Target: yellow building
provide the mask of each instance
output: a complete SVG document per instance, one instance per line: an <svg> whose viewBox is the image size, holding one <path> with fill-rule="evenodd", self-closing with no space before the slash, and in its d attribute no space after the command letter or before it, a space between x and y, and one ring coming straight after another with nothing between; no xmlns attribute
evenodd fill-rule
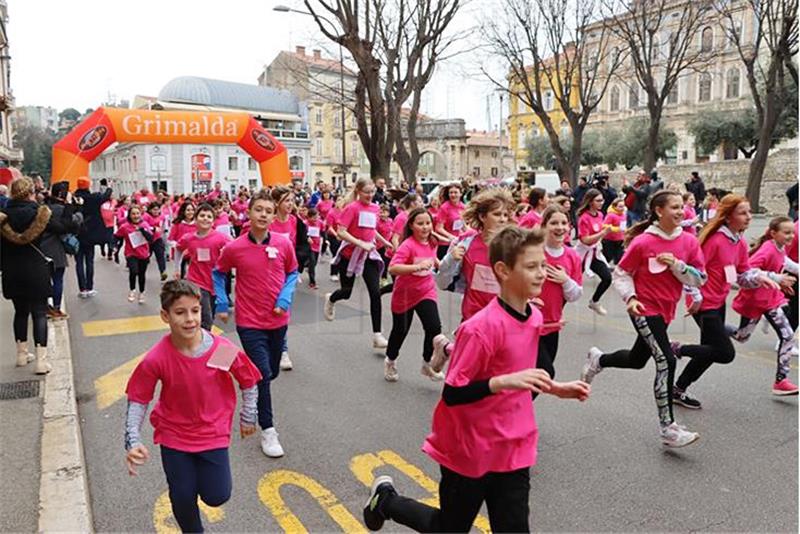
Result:
<svg viewBox="0 0 800 534"><path fill-rule="evenodd" d="M510 86L510 94L508 123L511 151L514 157L515 166L518 171L529 170L526 146L529 138L547 135L541 120L525 102L515 95L523 91L520 83L512 84ZM559 131L559 135L562 139L570 134L570 128L563 112L556 99L556 88L551 87L546 76L542 72L541 76L542 94L542 103L553 125ZM577 106L579 101L579 90L576 81L571 94L571 106ZM533 75L532 68L528 67L528 72ZM552 59L545 66L552 63Z"/></svg>

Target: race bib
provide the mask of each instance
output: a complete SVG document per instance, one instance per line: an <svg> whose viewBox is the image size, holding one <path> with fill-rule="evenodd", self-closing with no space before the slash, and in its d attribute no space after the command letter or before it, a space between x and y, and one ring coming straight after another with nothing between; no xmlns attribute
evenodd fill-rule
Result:
<svg viewBox="0 0 800 534"><path fill-rule="evenodd" d="M461 231L464 227L464 221L460 219L458 219L453 222L453 230L456 231Z"/></svg>
<svg viewBox="0 0 800 534"><path fill-rule="evenodd" d="M311 237L315 238L320 236L320 228L318 227L309 227L308 230L308 236Z"/></svg>
<svg viewBox="0 0 800 534"><path fill-rule="evenodd" d="M141 232L137 230L129 234L129 240L133 248L137 248L142 246L146 244L147 242L145 238Z"/></svg>
<svg viewBox="0 0 800 534"><path fill-rule="evenodd" d="M471 285L471 289L492 294L499 294L500 290L500 287L491 267L477 263L474 267Z"/></svg>
<svg viewBox="0 0 800 534"><path fill-rule="evenodd" d="M360 211L358 221L358 226L362 228L375 228L377 224L377 217L375 213L366 211Z"/></svg>
<svg viewBox="0 0 800 534"><path fill-rule="evenodd" d="M206 248L198 248L197 251L197 261L200 262L207 262L211 261L210 249Z"/></svg>
<svg viewBox="0 0 800 534"><path fill-rule="evenodd" d="M717 210L715 209L708 209L707 212L707 219L709 220L715 217Z"/></svg>
<svg viewBox="0 0 800 534"><path fill-rule="evenodd" d="M599 232L600 230L600 226L598 223L594 223L592 226L594 232Z"/></svg>
<svg viewBox="0 0 800 534"><path fill-rule="evenodd" d="M732 284L736 283L737 279L737 273L735 265L727 265L724 267L725 279L728 284Z"/></svg>
<svg viewBox="0 0 800 534"><path fill-rule="evenodd" d="M235 360L238 354L239 350L237 347L229 345L220 344L211 356L207 362L207 367L225 371L229 371L232 364Z"/></svg>
<svg viewBox="0 0 800 534"><path fill-rule="evenodd" d="M216 229L216 231L223 234L224 235L230 236L231 234L231 229L230 225L224 224L226 225L219 225Z"/></svg>
<svg viewBox="0 0 800 534"><path fill-rule="evenodd" d="M648 259L648 268L649 272L653 274L657 274L663 272L667 270L668 266L658 261L655 256Z"/></svg>
<svg viewBox="0 0 800 534"><path fill-rule="evenodd" d="M627 228L627 221L623 219L623 220L620 221L619 226L620 231L624 232Z"/></svg>
<svg viewBox="0 0 800 534"><path fill-rule="evenodd" d="M429 276L433 274L432 269L426 269L424 270L418 271L411 273L415 276L421 277L425 277ZM419 257L421 258L414 258L412 262L413 264L417 264L423 261L432 258Z"/></svg>

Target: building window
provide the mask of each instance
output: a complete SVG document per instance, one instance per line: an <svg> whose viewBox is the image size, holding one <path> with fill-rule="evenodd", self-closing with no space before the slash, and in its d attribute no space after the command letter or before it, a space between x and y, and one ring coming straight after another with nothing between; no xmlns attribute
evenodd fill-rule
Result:
<svg viewBox="0 0 800 534"><path fill-rule="evenodd" d="M476 166L474 168L473 166L473 171L472 173L474 177L479 177L480 175L480 167Z"/></svg>
<svg viewBox="0 0 800 534"><path fill-rule="evenodd" d="M562 138L566 138L569 134L569 125L567 121L566 120L562 120L560 124L560 135Z"/></svg>
<svg viewBox="0 0 800 534"><path fill-rule="evenodd" d="M291 156L289 159L289 166L290 170L303 170L303 161L302 157L298 156Z"/></svg>
<svg viewBox="0 0 800 534"><path fill-rule="evenodd" d="M698 89L698 102L706 102L711 100L711 96L712 80L711 75L707 73L704 73L699 76Z"/></svg>
<svg viewBox="0 0 800 534"><path fill-rule="evenodd" d="M249 179L248 182L249 189L253 191L257 190L258 186L257 185L257 180L255 179Z"/></svg>
<svg viewBox="0 0 800 534"><path fill-rule="evenodd" d="M228 170L233 171L239 170L238 169L238 157L234 156L230 156L229 158L228 156Z"/></svg>
<svg viewBox="0 0 800 534"><path fill-rule="evenodd" d="M358 142L360 142L356 139L351 139L350 142L350 159L354 162L355 162L359 159Z"/></svg>
<svg viewBox="0 0 800 534"><path fill-rule="evenodd" d="M341 128L341 117L340 113L335 111L333 115L333 126L336 130Z"/></svg>
<svg viewBox="0 0 800 534"><path fill-rule="evenodd" d="M619 58L619 49L618 47L614 47L611 51L609 58L608 70L610 71L613 69Z"/></svg>
<svg viewBox="0 0 800 534"><path fill-rule="evenodd" d="M639 89L638 84L637 86L633 86L629 88L629 109L637 109L639 106Z"/></svg>
<svg viewBox="0 0 800 534"><path fill-rule="evenodd" d="M257 169L257 164L255 160L251 157L249 157L248 160L248 170L252 171L256 171Z"/></svg>
<svg viewBox="0 0 800 534"><path fill-rule="evenodd" d="M334 139L334 157L339 161L343 160L342 159L342 140L337 138L338 139Z"/></svg>
<svg viewBox="0 0 800 534"><path fill-rule="evenodd" d="M679 94L678 81L676 81L670 91L667 98L667 104L677 104L679 99Z"/></svg>
<svg viewBox="0 0 800 534"><path fill-rule="evenodd" d="M321 138L317 138L315 139L314 140L314 156L318 157L322 157L324 152L323 147L323 139Z"/></svg>
<svg viewBox="0 0 800 534"><path fill-rule="evenodd" d="M527 136L527 132L525 128L524 127L520 127L518 133L518 148L523 148L526 146Z"/></svg>
<svg viewBox="0 0 800 534"><path fill-rule="evenodd" d="M701 36L701 52L710 52L713 47L713 30L710 26L703 29Z"/></svg>
<svg viewBox="0 0 800 534"><path fill-rule="evenodd" d="M543 106L545 111L552 111L554 106L554 96L552 90L546 90L543 96Z"/></svg>
<svg viewBox="0 0 800 534"><path fill-rule="evenodd" d="M740 71L736 66L728 70L726 78L726 98L738 98L740 95Z"/></svg>
<svg viewBox="0 0 800 534"><path fill-rule="evenodd" d="M492 151L491 156L492 159L496 159L497 157L497 151Z"/></svg>
<svg viewBox="0 0 800 534"><path fill-rule="evenodd" d="M315 124L320 125L324 124L323 123L323 111L321 107L320 107L315 110Z"/></svg>
<svg viewBox="0 0 800 534"><path fill-rule="evenodd" d="M475 150L474 156L476 159L480 157L480 152L479 150Z"/></svg>
<svg viewBox="0 0 800 534"><path fill-rule="evenodd" d="M610 111L614 112L619 110L620 98L620 92L618 87L614 86L611 90L610 97Z"/></svg>
<svg viewBox="0 0 800 534"><path fill-rule="evenodd" d="M498 168L496 167L491 167L490 173L492 177L497 177L498 175Z"/></svg>

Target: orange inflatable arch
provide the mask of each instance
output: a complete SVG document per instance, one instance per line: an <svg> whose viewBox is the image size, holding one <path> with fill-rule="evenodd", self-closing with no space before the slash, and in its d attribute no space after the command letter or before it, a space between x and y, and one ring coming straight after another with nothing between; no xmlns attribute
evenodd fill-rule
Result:
<svg viewBox="0 0 800 534"><path fill-rule="evenodd" d="M76 188L78 177L89 177L89 164L114 142L212 144L237 144L258 162L263 185L289 184L291 180L287 151L284 145L277 140L251 116L245 113L199 112L139 110L100 107L54 145L52 160L52 182L68 180L72 191Z"/></svg>

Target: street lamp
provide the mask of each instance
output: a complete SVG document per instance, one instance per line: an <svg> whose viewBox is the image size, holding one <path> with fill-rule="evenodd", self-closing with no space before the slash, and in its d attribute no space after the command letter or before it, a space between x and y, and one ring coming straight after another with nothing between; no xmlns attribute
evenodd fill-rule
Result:
<svg viewBox="0 0 800 534"><path fill-rule="evenodd" d="M340 87L341 109L342 165L342 173L345 184L347 181L346 141L345 103L344 81L343 68L343 53L341 43L336 43L338 44L340 60ZM273 8L273 11L284 13L295 13L310 16L315 16L311 13L306 11L299 10L283 5L278 5ZM322 20L335 27L335 25L328 19L321 15L316 15Z"/></svg>

